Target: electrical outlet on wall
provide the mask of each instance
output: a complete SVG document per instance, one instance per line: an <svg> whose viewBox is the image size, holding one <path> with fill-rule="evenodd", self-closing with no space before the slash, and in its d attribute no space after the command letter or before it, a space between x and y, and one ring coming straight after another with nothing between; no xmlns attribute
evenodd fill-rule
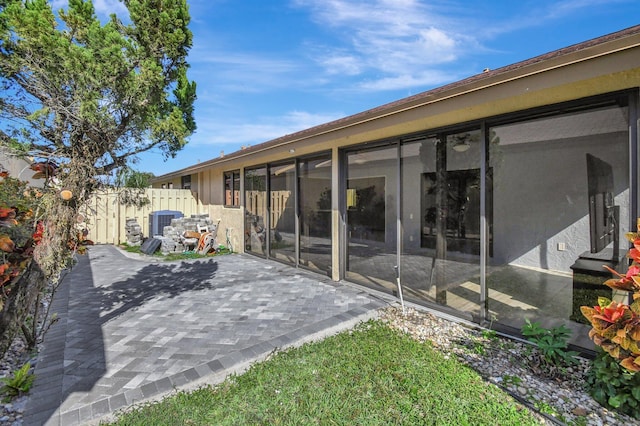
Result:
<svg viewBox="0 0 640 426"><path fill-rule="evenodd" d="M566 243L562 242L559 242L557 245L558 252L559 251L565 251L566 249Z"/></svg>

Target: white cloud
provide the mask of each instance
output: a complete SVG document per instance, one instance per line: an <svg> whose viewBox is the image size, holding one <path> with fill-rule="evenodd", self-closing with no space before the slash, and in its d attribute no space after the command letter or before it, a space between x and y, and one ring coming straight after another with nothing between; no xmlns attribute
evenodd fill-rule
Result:
<svg viewBox="0 0 640 426"><path fill-rule="evenodd" d="M117 0L94 0L93 2L96 13L100 16L107 16L113 13L117 14L122 20L126 16L128 16L128 11L125 5L121 1Z"/></svg>
<svg viewBox="0 0 640 426"><path fill-rule="evenodd" d="M533 28L548 25L550 21L559 20L569 17L574 17L584 12L592 13L596 9L614 8L616 4L629 4L638 0L561 0L557 1L536 2L522 10L521 13L514 13L509 17L482 27L477 27L483 38L493 38L519 30L529 28Z"/></svg>
<svg viewBox="0 0 640 426"><path fill-rule="evenodd" d="M128 11L125 5L119 0L93 0L93 5L96 13L99 18L103 19L114 13L124 20L128 15ZM68 0L54 0L50 2L54 11L57 11L61 9L67 9L68 5Z"/></svg>
<svg viewBox="0 0 640 426"><path fill-rule="evenodd" d="M295 0L294 5L307 8L312 12L312 19L325 28L331 30L333 35L339 38L342 44L334 49L321 44L313 51L318 63L330 74L359 75L368 81L358 86L372 90L386 90L401 87L421 86L432 81L440 82L443 75L438 69L444 64L453 62L469 52L480 47L480 42L472 36L460 19L445 9L438 10L426 3L416 0L372 0L368 1L338 0ZM378 82L372 81L372 74ZM448 80L457 76L449 75Z"/></svg>
<svg viewBox="0 0 640 426"><path fill-rule="evenodd" d="M362 67L360 62L357 57L345 54L340 54L336 52L333 56L329 56L325 58L320 58L319 60L322 64L328 74L333 75L347 75L351 76L360 74L362 71Z"/></svg>
<svg viewBox="0 0 640 426"><path fill-rule="evenodd" d="M317 114L301 111L291 111L279 117L267 116L258 118L249 123L237 123L225 121L202 119L198 121L198 129L191 139L190 146L213 145L253 145L264 142L343 117L342 113L327 113Z"/></svg>
<svg viewBox="0 0 640 426"><path fill-rule="evenodd" d="M365 80L358 86L362 89L369 90L391 90L406 89L415 87L436 86L452 81L452 74L444 71L430 70L422 73L410 74L400 74L389 77L370 80Z"/></svg>
<svg viewBox="0 0 640 426"><path fill-rule="evenodd" d="M489 50L484 44L488 40L526 28L533 28L582 13L591 12L596 8L614 7L616 3L629 3L635 0L587 0L531 1L519 3L508 15L493 12L487 7L478 9L462 1L392 0L291 0L294 6L309 10L312 20L338 42L334 43L318 41L312 50L315 60L329 76L342 75L354 77L361 82L354 86L369 90L384 90L413 87L420 88L461 78L481 71L468 62L470 68L465 70L463 60ZM452 64L460 64L446 79L446 68Z"/></svg>
<svg viewBox="0 0 640 426"><path fill-rule="evenodd" d="M239 50L233 46L229 46L207 31L194 32L194 42L188 58L190 64L189 77L215 86L217 91L229 92L257 93L276 88L290 87L292 83L299 84L299 80L293 77L299 77L302 64L294 59L286 56L286 52L279 52L275 54Z"/></svg>

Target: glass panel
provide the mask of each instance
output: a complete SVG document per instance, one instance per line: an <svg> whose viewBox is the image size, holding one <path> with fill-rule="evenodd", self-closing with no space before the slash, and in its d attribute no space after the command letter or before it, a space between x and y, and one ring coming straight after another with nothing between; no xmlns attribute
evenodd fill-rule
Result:
<svg viewBox="0 0 640 426"><path fill-rule="evenodd" d="M300 243L299 264L331 275L331 169L332 163L330 155L317 158L299 161L299 184L300 206Z"/></svg>
<svg viewBox="0 0 640 426"><path fill-rule="evenodd" d="M266 225L265 220L267 216L266 168L262 167L257 169L245 170L244 186L245 188L245 250L248 252L261 255L266 255Z"/></svg>
<svg viewBox="0 0 640 426"><path fill-rule="evenodd" d="M232 205L232 187L233 173L231 172L225 172L224 174L225 196L225 206L229 206Z"/></svg>
<svg viewBox="0 0 640 426"><path fill-rule="evenodd" d="M572 114L567 114L494 127L490 131L490 162L494 177L492 230L494 237L487 273L489 293L488 306L491 314L499 323L519 330L527 319L541 322L546 328L563 323L573 329L572 342L584 347L591 347L587 334L588 328L580 312L580 305L596 305L598 295L619 297L601 283L611 275L601 267L604 263L620 267L624 249L615 254L615 245L626 246L624 236L629 224L628 112L626 107L611 106Z"/></svg>
<svg viewBox="0 0 640 426"><path fill-rule="evenodd" d="M181 188L184 189L191 189L191 175L186 175L188 176L182 176L181 179Z"/></svg>
<svg viewBox="0 0 640 426"><path fill-rule="evenodd" d="M396 276L395 267L397 264L396 243L396 201L398 166L396 145L388 148L347 153L348 175L346 195L347 217L347 260L346 275L348 279L376 288L388 291L396 291Z"/></svg>
<svg viewBox="0 0 640 426"><path fill-rule="evenodd" d="M402 227L401 280L406 298L437 303L476 316L480 313L480 132L476 130L409 143L402 145Z"/></svg>
<svg viewBox="0 0 640 426"><path fill-rule="evenodd" d="M270 167L270 227L271 231L270 238L270 257L296 264L295 240L295 228L295 163L287 163Z"/></svg>
<svg viewBox="0 0 640 426"><path fill-rule="evenodd" d="M240 204L240 172L238 171L233 173L233 206L239 206Z"/></svg>

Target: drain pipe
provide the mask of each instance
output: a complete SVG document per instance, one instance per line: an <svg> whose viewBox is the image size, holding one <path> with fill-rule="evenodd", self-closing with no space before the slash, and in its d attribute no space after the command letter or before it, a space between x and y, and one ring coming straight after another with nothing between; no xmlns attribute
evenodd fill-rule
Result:
<svg viewBox="0 0 640 426"><path fill-rule="evenodd" d="M396 276L396 280L400 301L401 303L403 316L406 316L405 303L404 305L403 295L400 277L398 265L395 265L394 268Z"/></svg>

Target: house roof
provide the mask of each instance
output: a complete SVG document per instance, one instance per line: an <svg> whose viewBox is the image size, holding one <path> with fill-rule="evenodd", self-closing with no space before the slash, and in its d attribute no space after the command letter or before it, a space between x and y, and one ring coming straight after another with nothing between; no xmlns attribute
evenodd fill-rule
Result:
<svg viewBox="0 0 640 426"><path fill-rule="evenodd" d="M592 58L635 47L640 46L640 24L626 29L566 47L519 62L493 70L488 70L461 80L404 98L361 112L261 143L154 178L153 181L159 181L200 171L215 165L264 151L349 127L428 104L436 102L476 90L492 86Z"/></svg>

